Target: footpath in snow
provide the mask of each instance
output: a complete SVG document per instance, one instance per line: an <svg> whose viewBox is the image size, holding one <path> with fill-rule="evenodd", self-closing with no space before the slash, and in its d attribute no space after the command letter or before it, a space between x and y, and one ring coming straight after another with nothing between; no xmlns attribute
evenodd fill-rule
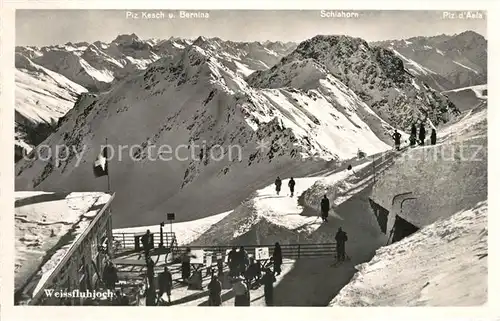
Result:
<svg viewBox="0 0 500 321"><path fill-rule="evenodd" d="M196 235L200 236L189 244L195 245L250 245L259 244L270 245L276 242L286 243L333 243L335 234L340 225L348 233L349 239L346 249L351 260L337 267L332 267L335 257L296 260L287 260L282 274L275 285L275 304L283 306L326 306L339 290L347 284L356 271L355 266L371 259L375 252L386 240L379 228L369 206L368 197L373 180L373 170L381 171L391 163L394 153L389 152L377 158L374 165L369 158L360 162L350 170L343 168L305 177L293 177L296 182L294 197L290 196L288 185L289 177L282 177L282 189L280 195L276 195L274 183L257 191L249 199L234 210L199 220L173 224L173 231L179 234L186 232L190 237L181 237L181 244L186 244ZM204 292L188 290L184 287L178 287L172 293L173 299L184 305L203 305ZM319 217L319 202L325 193L331 199L332 207L328 223L323 223ZM256 289L251 292L252 299L262 297L261 289ZM262 299L256 299L251 305L263 305ZM133 229L121 229L122 233ZM150 227L150 231L156 231L154 227ZM147 227L141 227L140 232Z"/></svg>

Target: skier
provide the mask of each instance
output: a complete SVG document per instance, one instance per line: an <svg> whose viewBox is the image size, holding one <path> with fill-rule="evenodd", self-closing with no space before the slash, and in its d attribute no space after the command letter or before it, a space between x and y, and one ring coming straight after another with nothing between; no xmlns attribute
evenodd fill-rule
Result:
<svg viewBox="0 0 500 321"><path fill-rule="evenodd" d="M288 185L290 189L291 195L291 197L293 197L294 191L295 182L293 178L294 177L290 178Z"/></svg>
<svg viewBox="0 0 500 321"><path fill-rule="evenodd" d="M321 201L321 213L323 222L328 222L327 218L328 216L328 212L330 208L330 204L329 200L325 194L323 198Z"/></svg>
<svg viewBox="0 0 500 321"><path fill-rule="evenodd" d="M396 130L395 130L392 136L393 140L394 139L396 150L400 151L400 146L401 140L400 142L401 136L401 134Z"/></svg>
<svg viewBox="0 0 500 321"><path fill-rule="evenodd" d="M162 297L164 293L166 293L168 298L168 303L171 303L171 291L173 283L172 275L167 266L165 266L164 270L159 276L159 285L158 302Z"/></svg>
<svg viewBox="0 0 500 321"><path fill-rule="evenodd" d="M347 234L343 231L341 227L339 227L338 231L336 234L335 238L336 242L337 260L340 261L345 261L346 254L345 251L345 243L348 239Z"/></svg>
<svg viewBox="0 0 500 321"><path fill-rule="evenodd" d="M272 306L274 305L273 294L273 284L276 280L275 276L273 274L269 268L265 269L265 274L262 278L261 282L264 286L264 293L266 306Z"/></svg>
<svg viewBox="0 0 500 321"><path fill-rule="evenodd" d="M419 143L420 145L424 145L425 144L425 140L426 134L425 127L423 123L422 122L420 126L419 137Z"/></svg>
<svg viewBox="0 0 500 321"><path fill-rule="evenodd" d="M208 300L209 306L220 306L221 304L221 295L222 287L221 283L216 275L212 275L212 277L211 281L208 285L207 287L209 292L209 298Z"/></svg>
<svg viewBox="0 0 500 321"><path fill-rule="evenodd" d="M277 195L279 195L281 188L281 182L282 184L280 177L278 176L275 181L275 184Z"/></svg>
<svg viewBox="0 0 500 321"><path fill-rule="evenodd" d="M276 242L275 245L272 257L273 261L273 266L274 272L276 275L280 275L281 273L281 267L283 259L282 258L282 251L279 242Z"/></svg>
<svg viewBox="0 0 500 321"><path fill-rule="evenodd" d="M432 129L431 136L431 145L435 145L436 144L437 136L436 129Z"/></svg>

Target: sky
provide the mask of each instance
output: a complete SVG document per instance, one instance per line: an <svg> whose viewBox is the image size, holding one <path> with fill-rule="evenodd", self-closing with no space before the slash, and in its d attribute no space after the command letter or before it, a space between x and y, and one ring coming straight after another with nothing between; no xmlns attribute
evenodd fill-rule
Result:
<svg viewBox="0 0 500 321"><path fill-rule="evenodd" d="M16 45L41 46L83 41L89 42L100 41L108 42L115 39L117 35L134 33L142 39L156 38L167 39L171 37L194 38L199 36L218 37L225 40L242 41L257 41L274 40L299 42L319 34L342 34L362 38L368 41L403 39L415 36L431 36L441 34L457 34L467 30L472 30L486 37L486 14L481 18L458 19L458 11L453 19L443 11L353 11L343 10L344 13L350 13L352 17L324 17L320 10L283 10L279 11L267 10L220 10L198 11L208 14L208 18L181 18L179 10L143 10L148 13L164 13L165 18L151 19L143 18L141 10L130 11L122 10L17 10L16 15ZM168 13L174 14L176 18L169 18Z"/></svg>

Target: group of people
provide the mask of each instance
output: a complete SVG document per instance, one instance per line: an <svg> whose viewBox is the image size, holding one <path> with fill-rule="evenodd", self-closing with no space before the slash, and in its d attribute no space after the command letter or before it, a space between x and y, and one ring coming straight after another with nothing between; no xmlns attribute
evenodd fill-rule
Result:
<svg viewBox="0 0 500 321"><path fill-rule="evenodd" d="M288 186L290 190L290 197L292 197L294 196L294 192L295 182L293 178L294 177L291 177L288 183ZM277 195L279 195L281 190L282 181L280 177L278 176L275 181L275 187Z"/></svg>
<svg viewBox="0 0 500 321"><path fill-rule="evenodd" d="M235 297L235 306L250 306L250 291L253 285L264 285L264 293L266 305L273 306L273 284L276 280L275 275L281 274L281 266L283 262L282 253L280 244L276 242L271 259L273 270L267 265L262 269L258 261L248 255L248 254L242 245L238 250L235 246L228 254L227 264L229 269L228 275ZM146 258L147 278L147 287L145 293L147 306L157 305L161 303L164 294L166 294L168 299L168 303L171 303L171 292L173 284L172 274L166 265L164 271L158 275L158 292L154 280L154 263L145 247ZM207 287L209 295L208 302L209 306L219 306L223 303L221 297L222 287L221 278L223 277L223 273L220 262L218 261L219 270L218 274L212 272L211 280ZM192 253L189 246L181 256L181 275L183 281L188 283L191 277L191 258L195 257ZM264 275L261 274L263 269Z"/></svg>
<svg viewBox="0 0 500 321"><path fill-rule="evenodd" d="M426 133L425 125L421 122L418 134L418 144L422 146L425 145ZM414 146L417 142L417 128L414 123L411 128L411 132L409 140L410 146ZM393 134L392 137L394 140L396 150L400 150L401 140L402 135L396 129ZM432 128L430 137L431 145L435 145L437 140L437 136L436 129Z"/></svg>
<svg viewBox="0 0 500 321"><path fill-rule="evenodd" d="M281 266L283 262L282 252L280 244L276 241L271 259L273 270L268 266L263 267L264 275L262 275L262 268L259 262L254 257L250 258L248 254L242 246L238 250L234 246L228 254L228 262L230 280L235 297L235 306L250 306L250 291L253 285L264 285L264 294L266 305L271 307L274 303L273 284L276 280L275 275L281 275ZM216 276L212 276L213 285L209 285L209 302L213 305L220 305L221 299L216 295L220 295L219 287L216 282L219 282ZM211 289L217 289L213 292Z"/></svg>

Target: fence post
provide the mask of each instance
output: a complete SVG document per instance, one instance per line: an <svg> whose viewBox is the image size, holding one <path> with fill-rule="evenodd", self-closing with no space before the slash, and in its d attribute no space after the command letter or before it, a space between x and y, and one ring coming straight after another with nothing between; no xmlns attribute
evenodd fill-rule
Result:
<svg viewBox="0 0 500 321"><path fill-rule="evenodd" d="M125 248L126 247L125 240L125 235L126 234L122 233L122 241L123 239L122 245L123 243L122 247Z"/></svg>
<svg viewBox="0 0 500 321"><path fill-rule="evenodd" d="M300 259L301 253L301 247L299 242L298 247L298 259Z"/></svg>

